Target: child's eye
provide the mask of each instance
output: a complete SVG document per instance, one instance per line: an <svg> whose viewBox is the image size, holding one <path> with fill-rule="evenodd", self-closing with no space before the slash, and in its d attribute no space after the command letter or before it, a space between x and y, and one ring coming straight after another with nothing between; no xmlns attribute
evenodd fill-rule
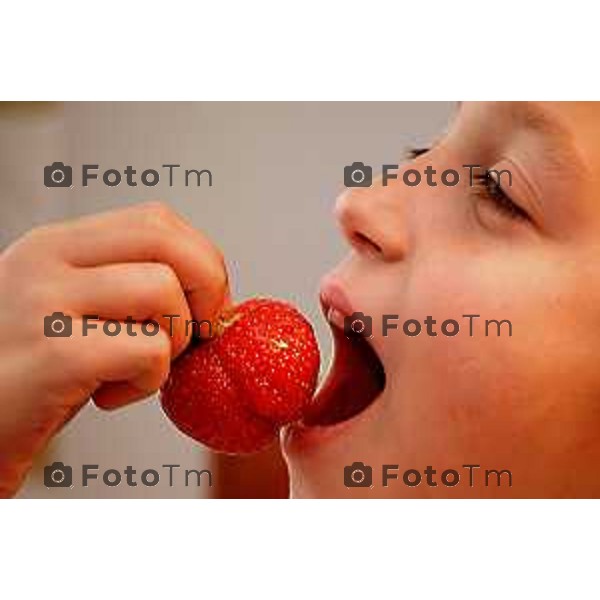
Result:
<svg viewBox="0 0 600 600"><path fill-rule="evenodd" d="M530 220L528 213L511 199L503 190L497 178L491 172L486 172L485 174L475 175L473 179L475 193L483 200L490 203L495 209L503 215L515 220Z"/></svg>
<svg viewBox="0 0 600 600"><path fill-rule="evenodd" d="M483 174L477 174L473 176L473 187L478 197L486 202L498 213L502 216L515 220L530 221L531 219L528 213L518 204L513 201L509 195L505 193L501 186L497 175L492 171L487 171ZM432 148L424 147L413 147L406 150L407 157L412 160L430 151Z"/></svg>

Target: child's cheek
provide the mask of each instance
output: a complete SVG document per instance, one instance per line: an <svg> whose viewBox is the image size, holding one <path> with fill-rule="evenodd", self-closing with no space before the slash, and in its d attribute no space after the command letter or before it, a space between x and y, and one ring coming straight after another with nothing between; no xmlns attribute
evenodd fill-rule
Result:
<svg viewBox="0 0 600 600"><path fill-rule="evenodd" d="M435 277L414 278L403 308L403 319L413 318L422 322L429 316L435 321L433 328L437 335L430 335L424 325L419 336L409 337L398 331L391 333L386 343L386 372L395 391L393 411L407 430L419 431L419 443L427 452L442 447L451 452L453 448L467 460L469 453L500 455L504 452L511 456L517 445L530 450L544 446L544 437L555 437L554 423L567 422L573 425L574 437L584 427L590 411L589 401L599 389L600 382L593 365L593 344L587 331L573 317L578 300L570 284L557 288L559 274L538 264L536 270L485 266L472 263L467 267L446 269ZM456 335L444 335L443 321L448 321L445 331L452 334L459 327ZM463 315L481 315L470 318Z"/></svg>

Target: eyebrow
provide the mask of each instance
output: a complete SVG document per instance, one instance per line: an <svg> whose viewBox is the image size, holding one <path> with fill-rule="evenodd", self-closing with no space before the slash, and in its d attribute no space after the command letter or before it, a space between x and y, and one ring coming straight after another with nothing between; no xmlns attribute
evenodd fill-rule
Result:
<svg viewBox="0 0 600 600"><path fill-rule="evenodd" d="M584 162L576 144L574 136L569 130L553 113L536 102L493 102L494 109L517 126L532 132L543 138L546 151L544 153L545 158L554 168L564 170L575 170L578 175L582 175L586 171Z"/></svg>
<svg viewBox="0 0 600 600"><path fill-rule="evenodd" d="M534 102L503 102L495 104L498 108L505 111L510 118L528 128L550 136L565 139L571 137L564 126L559 123L556 118L552 117L549 111L538 104Z"/></svg>

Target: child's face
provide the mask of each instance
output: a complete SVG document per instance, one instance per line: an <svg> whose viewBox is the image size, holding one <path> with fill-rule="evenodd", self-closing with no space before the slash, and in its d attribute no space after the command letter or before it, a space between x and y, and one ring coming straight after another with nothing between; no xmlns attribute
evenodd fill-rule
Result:
<svg viewBox="0 0 600 600"><path fill-rule="evenodd" d="M372 345L385 368L386 388L363 412L348 420L328 427L292 428L284 434L284 446L292 478L292 493L297 496L542 496L600 496L600 193L600 104L590 103L481 103L462 105L447 135L433 149L401 167L387 187L375 180L372 187L350 189L337 201L337 218L354 251L326 280L326 289L342 291L352 309L373 318ZM502 174L500 184L509 201L491 185L492 193L470 187L465 163L512 172L512 187ZM373 488L345 489L343 467L359 460L373 467ZM437 188L426 185L425 175L417 188L404 185L402 171L413 168L422 172L430 164L436 171ZM414 468L422 473L429 466L436 470L437 487L427 486L425 474L418 488L402 484L403 471ZM504 475L500 488L492 475L486 488L484 469L511 470L512 488ZM446 168L460 171L461 181L456 187L441 186L440 175ZM439 474L446 469L456 469L462 478L456 488L442 485ZM399 479L382 486L382 464L398 464ZM422 322L422 334L412 338L402 333L402 324L411 318ZM453 337L443 335L440 324L446 319L458 320L461 330ZM397 328L382 336L382 314L398 315ZM512 337L507 326L490 324L487 338L485 320L511 320ZM435 320L436 337L428 335L424 321L428 315ZM481 465L470 488L467 464ZM471 338L466 314L477 314Z"/></svg>

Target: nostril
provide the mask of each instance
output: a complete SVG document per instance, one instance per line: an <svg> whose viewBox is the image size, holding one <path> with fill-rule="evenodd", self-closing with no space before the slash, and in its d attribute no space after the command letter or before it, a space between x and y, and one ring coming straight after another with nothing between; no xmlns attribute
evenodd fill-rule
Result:
<svg viewBox="0 0 600 600"><path fill-rule="evenodd" d="M356 231L351 233L351 241L354 246L359 250L365 250L379 254L382 254L382 248L370 238L360 232Z"/></svg>

